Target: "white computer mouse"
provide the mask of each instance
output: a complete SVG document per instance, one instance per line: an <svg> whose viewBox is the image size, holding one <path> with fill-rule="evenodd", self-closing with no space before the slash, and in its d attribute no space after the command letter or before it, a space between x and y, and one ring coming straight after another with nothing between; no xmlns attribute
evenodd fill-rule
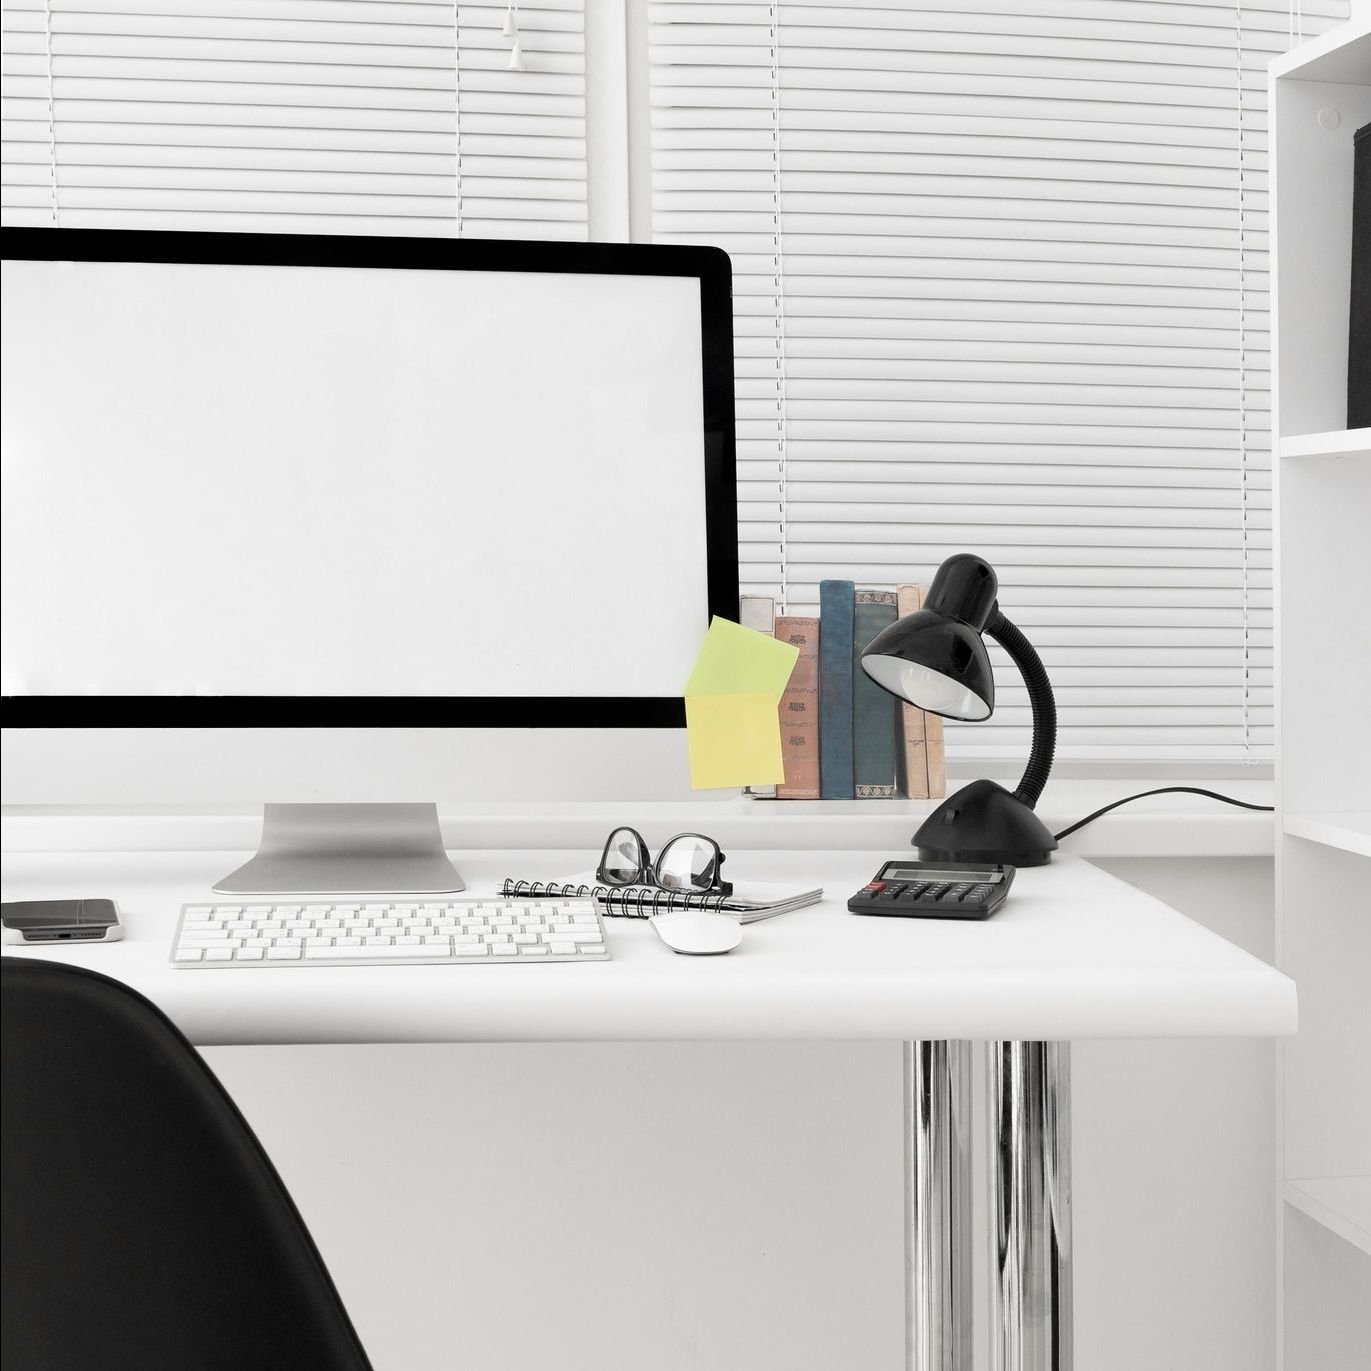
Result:
<svg viewBox="0 0 1371 1371"><path fill-rule="evenodd" d="M651 916L650 921L663 941L675 952L688 955L710 955L726 953L737 947L742 939L742 928L738 921L726 915L699 911L670 911Z"/></svg>

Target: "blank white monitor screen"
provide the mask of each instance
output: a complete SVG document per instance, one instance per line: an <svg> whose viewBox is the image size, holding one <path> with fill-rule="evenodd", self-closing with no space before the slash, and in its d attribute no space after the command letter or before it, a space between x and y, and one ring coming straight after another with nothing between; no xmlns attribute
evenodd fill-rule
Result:
<svg viewBox="0 0 1371 1371"><path fill-rule="evenodd" d="M179 697L679 697L710 612L700 277L691 275L119 261L6 260L3 271L3 683L6 696Z"/></svg>

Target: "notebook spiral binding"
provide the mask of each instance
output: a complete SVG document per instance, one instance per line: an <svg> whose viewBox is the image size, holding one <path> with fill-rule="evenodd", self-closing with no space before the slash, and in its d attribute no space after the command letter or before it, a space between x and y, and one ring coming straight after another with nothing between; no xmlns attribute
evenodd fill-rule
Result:
<svg viewBox="0 0 1371 1371"><path fill-rule="evenodd" d="M501 888L501 898L593 899L601 904L606 914L624 917L647 918L656 913L684 909L724 912L727 896L700 892L676 891L645 887L621 888L598 885L518 880L506 878Z"/></svg>

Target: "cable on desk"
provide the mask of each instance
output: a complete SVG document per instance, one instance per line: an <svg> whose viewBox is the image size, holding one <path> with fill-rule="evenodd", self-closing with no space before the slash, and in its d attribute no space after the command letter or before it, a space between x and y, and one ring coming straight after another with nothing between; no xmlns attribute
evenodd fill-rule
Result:
<svg viewBox="0 0 1371 1371"><path fill-rule="evenodd" d="M1274 812L1274 806L1250 803L1203 788L1187 786L1170 786L1139 793L1116 801L1092 813L1054 835L1055 839L1059 841L1120 806L1142 798L1169 793L1187 793L1214 799L1227 804L1255 811Z"/></svg>

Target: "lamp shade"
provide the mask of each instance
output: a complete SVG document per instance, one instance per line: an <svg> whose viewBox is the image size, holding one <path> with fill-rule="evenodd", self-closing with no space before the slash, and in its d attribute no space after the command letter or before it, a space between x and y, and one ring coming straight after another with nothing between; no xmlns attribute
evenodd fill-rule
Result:
<svg viewBox="0 0 1371 1371"><path fill-rule="evenodd" d="M868 676L889 692L925 710L954 719L976 721L989 717L994 707L994 680L983 638L968 626L945 618L929 610L920 610L884 630L865 648L860 664Z"/></svg>
<svg viewBox="0 0 1371 1371"><path fill-rule="evenodd" d="M994 707L994 679L982 633L996 602L998 586L994 571L984 560L971 554L960 554L945 561L935 576L922 609L901 619L877 635L865 648L859 661L866 674L885 690L929 712L959 720L980 721L990 717Z"/></svg>

